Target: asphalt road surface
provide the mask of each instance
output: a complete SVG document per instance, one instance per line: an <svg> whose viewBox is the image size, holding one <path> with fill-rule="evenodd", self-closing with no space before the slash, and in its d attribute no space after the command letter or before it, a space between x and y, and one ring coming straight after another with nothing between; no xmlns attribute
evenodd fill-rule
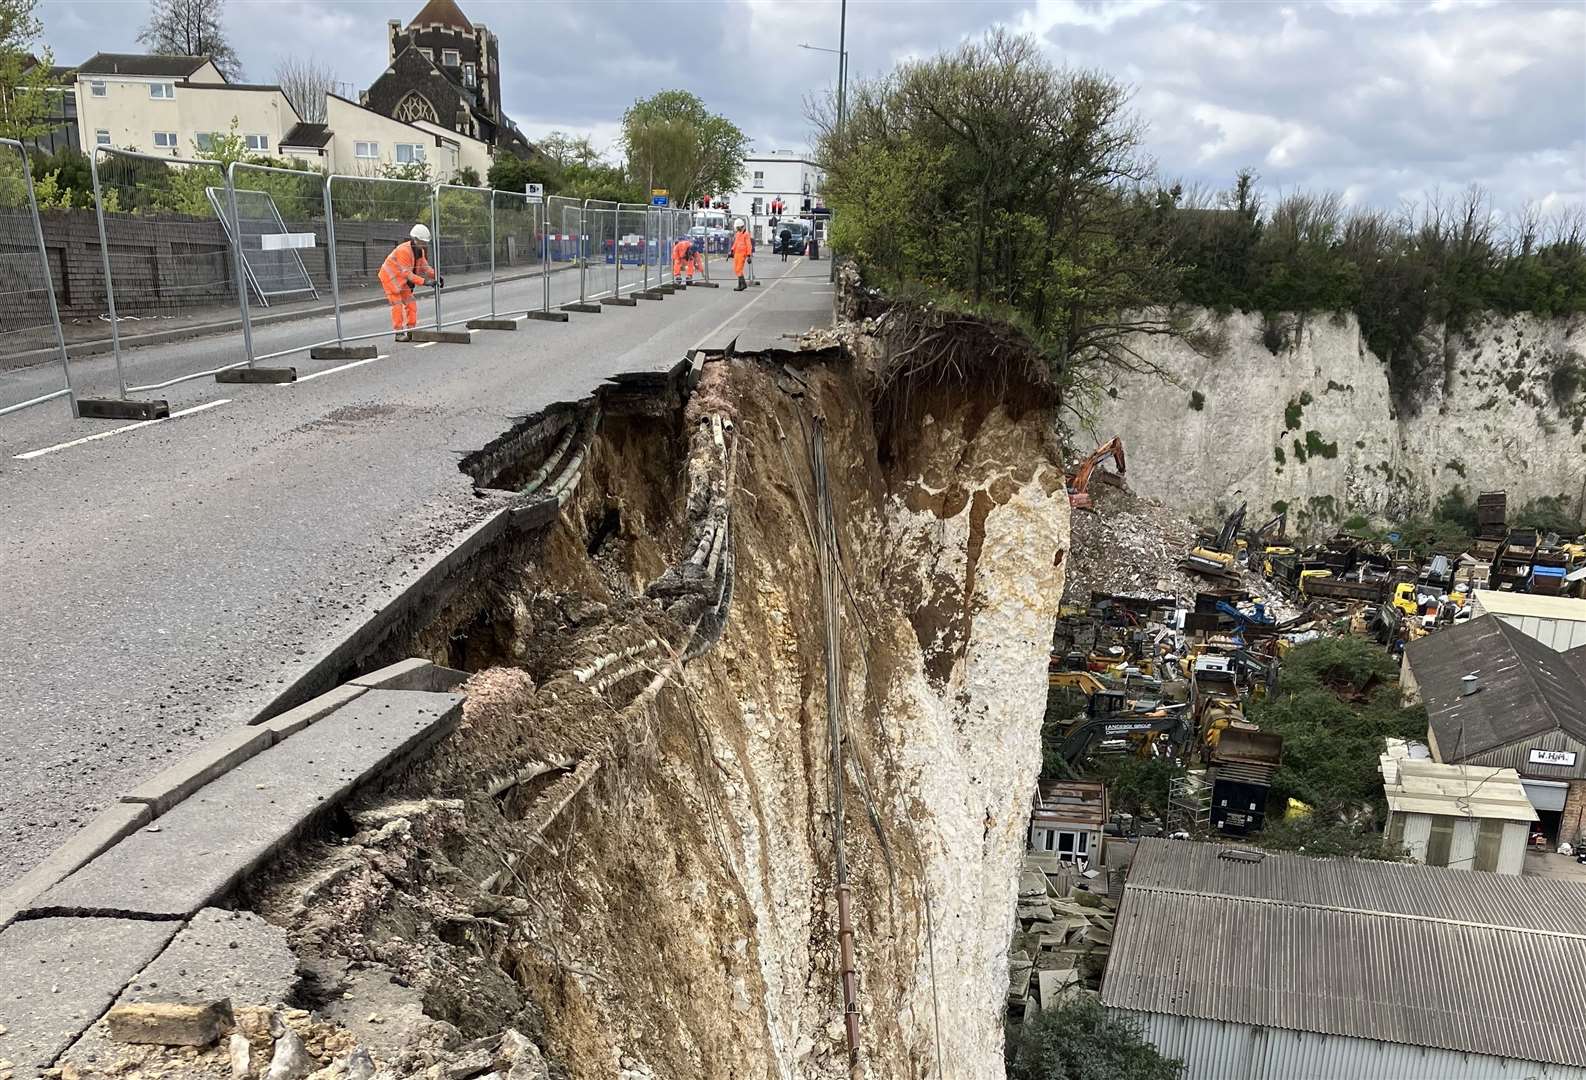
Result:
<svg viewBox="0 0 1586 1080"><path fill-rule="evenodd" d="M556 323L522 322L516 332L476 331L470 345L380 343L380 359L347 367L296 357L301 381L284 385L218 385L209 378L180 383L162 392L179 416L153 423L73 420L61 401L0 418L0 636L7 643L0 705L0 888L19 876L121 793L216 734L245 721L434 562L482 513L456 461L510 427L511 418L583 394L611 373L670 367L690 349L744 335L762 347L813 325L830 325L832 305L827 262L774 261L761 255L762 288L697 290ZM130 351L125 366L150 382L239 350L234 334ZM317 328L289 323L256 333L256 352L305 341ZM0 391L13 401L45 373L30 369L0 376ZM88 381L115 380L108 357L96 357L74 369ZM541 287L536 279L499 300L522 311ZM378 328L388 317L379 310L351 315L358 328ZM551 276L560 297L577 286L575 274Z"/></svg>

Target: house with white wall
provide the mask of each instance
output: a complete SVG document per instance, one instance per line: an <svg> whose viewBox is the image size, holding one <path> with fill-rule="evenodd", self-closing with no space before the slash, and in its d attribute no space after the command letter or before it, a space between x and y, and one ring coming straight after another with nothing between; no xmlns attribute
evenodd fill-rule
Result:
<svg viewBox="0 0 1586 1080"><path fill-rule="evenodd" d="M191 159L217 133L228 133L234 124L252 152L275 155L284 136L302 120L279 86L229 83L207 57L98 53L77 67L74 87L82 152L91 154L97 145Z"/></svg>
<svg viewBox="0 0 1586 1080"><path fill-rule="evenodd" d="M814 162L801 155L779 151L746 156L738 189L718 194L711 193L712 207L721 206L724 199L731 216L766 217L774 200L781 198L787 216L800 216L822 205L820 196L825 171ZM758 222L763 232L769 230L766 222ZM760 235L757 240L767 240L768 236Z"/></svg>
<svg viewBox="0 0 1586 1080"><path fill-rule="evenodd" d="M431 180L449 181L461 168L473 168L483 182L491 163L489 148L484 142L425 121L412 123L396 120L338 95L328 94L325 124L299 124L282 142L281 153L339 175L377 176L385 168L427 163Z"/></svg>

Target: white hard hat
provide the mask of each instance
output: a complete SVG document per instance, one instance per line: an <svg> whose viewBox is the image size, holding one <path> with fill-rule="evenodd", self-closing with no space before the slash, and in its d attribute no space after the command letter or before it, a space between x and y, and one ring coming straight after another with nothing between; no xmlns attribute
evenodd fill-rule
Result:
<svg viewBox="0 0 1586 1080"><path fill-rule="evenodd" d="M423 243L428 243L431 239L431 233L429 228L425 224L415 224L410 233L410 237Z"/></svg>
<svg viewBox="0 0 1586 1080"><path fill-rule="evenodd" d="M745 228L745 224L744 219L738 218L734 220L734 224L735 228L741 229Z"/></svg>

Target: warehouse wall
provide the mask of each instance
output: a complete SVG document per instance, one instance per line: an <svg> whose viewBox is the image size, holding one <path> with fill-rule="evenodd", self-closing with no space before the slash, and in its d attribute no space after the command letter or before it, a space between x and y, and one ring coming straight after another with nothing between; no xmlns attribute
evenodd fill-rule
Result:
<svg viewBox="0 0 1586 1080"><path fill-rule="evenodd" d="M1586 1080L1586 1068L1535 1063L1368 1040L1157 1014L1109 1010L1121 1018L1132 1019L1143 1027L1145 1037L1166 1055L1182 1060L1186 1065L1185 1080L1531 1080Z"/></svg>

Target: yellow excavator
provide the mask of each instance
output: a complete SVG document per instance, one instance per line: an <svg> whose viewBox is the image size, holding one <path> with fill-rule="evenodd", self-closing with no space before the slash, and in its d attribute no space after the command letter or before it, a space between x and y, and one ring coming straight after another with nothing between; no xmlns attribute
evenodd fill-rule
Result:
<svg viewBox="0 0 1586 1080"><path fill-rule="evenodd" d="M1240 584L1241 580L1235 570L1236 554L1236 538L1247 511L1244 503L1229 517L1216 537L1199 543L1188 552L1178 565L1181 569L1225 583Z"/></svg>

